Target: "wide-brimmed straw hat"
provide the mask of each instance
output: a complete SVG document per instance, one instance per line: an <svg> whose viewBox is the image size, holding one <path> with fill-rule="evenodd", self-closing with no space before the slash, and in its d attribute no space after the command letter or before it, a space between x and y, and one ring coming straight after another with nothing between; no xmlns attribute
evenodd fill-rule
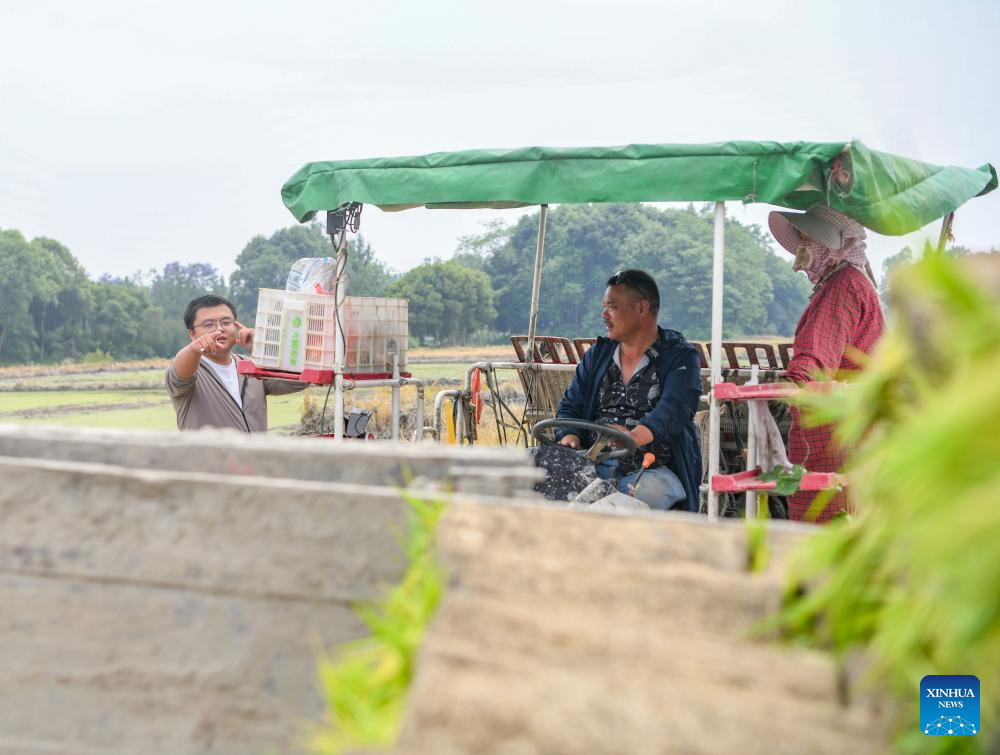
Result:
<svg viewBox="0 0 1000 755"><path fill-rule="evenodd" d="M773 211L769 214L768 223L771 232L780 245L793 255L803 243L802 234L832 250L840 250L844 239L844 231L848 230L857 223L824 203L816 203L803 212Z"/></svg>

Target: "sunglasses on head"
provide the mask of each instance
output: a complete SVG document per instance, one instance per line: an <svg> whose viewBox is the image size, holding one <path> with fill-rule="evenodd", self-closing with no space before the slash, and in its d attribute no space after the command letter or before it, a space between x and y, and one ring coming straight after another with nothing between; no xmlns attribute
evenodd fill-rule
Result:
<svg viewBox="0 0 1000 755"><path fill-rule="evenodd" d="M636 291L643 300L652 301L646 282L630 270L623 270L615 273L609 280L609 285L624 285Z"/></svg>

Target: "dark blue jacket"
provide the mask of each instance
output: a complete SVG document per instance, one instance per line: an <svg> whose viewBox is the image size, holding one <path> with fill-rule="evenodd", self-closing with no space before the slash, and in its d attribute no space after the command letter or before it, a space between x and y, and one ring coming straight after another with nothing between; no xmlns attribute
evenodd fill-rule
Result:
<svg viewBox="0 0 1000 755"><path fill-rule="evenodd" d="M696 349L677 331L658 328L662 347L657 366L661 394L654 408L640 423L647 426L657 441L668 439L672 453L670 467L679 478L687 494L686 509L695 512L699 511L700 501L699 487L702 477L700 442L693 418L698 409L701 392L700 361ZM598 414L598 390L605 373L612 362L617 342L605 337L599 337L596 344L586 351L558 408L557 416L594 421ZM567 434L579 432L560 428L555 435L560 439ZM581 436L581 443L586 447L592 441Z"/></svg>

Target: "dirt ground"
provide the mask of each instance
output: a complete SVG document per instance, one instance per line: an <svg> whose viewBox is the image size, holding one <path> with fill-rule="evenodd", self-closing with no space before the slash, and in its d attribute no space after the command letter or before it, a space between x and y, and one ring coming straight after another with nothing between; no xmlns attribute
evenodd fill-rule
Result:
<svg viewBox="0 0 1000 755"><path fill-rule="evenodd" d="M19 365L0 367L0 382L9 380L44 377L57 375L61 376L91 374L98 376L104 373L115 373L155 369L166 369L170 360L160 359L127 362L89 363L69 363L53 365Z"/></svg>
<svg viewBox="0 0 1000 755"><path fill-rule="evenodd" d="M434 362L446 363L451 362L465 362L469 363L484 360L514 359L514 352L512 346L508 344L481 346L470 346L435 348L418 348L409 350L407 354L408 361L415 363Z"/></svg>

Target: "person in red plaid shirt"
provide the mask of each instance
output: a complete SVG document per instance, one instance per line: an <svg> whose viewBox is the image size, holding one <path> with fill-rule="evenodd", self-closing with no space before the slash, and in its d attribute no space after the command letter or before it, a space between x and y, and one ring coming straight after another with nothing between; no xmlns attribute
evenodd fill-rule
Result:
<svg viewBox="0 0 1000 755"><path fill-rule="evenodd" d="M795 256L794 270L804 272L814 285L813 293L796 327L792 358L784 377L798 383L829 378L842 371L860 369L854 357L871 352L884 329L884 319L870 265L866 256L866 232L860 224L823 203L816 203L804 213L776 211L769 214L769 228L779 244ZM804 427L797 409L793 407L788 442L788 461L803 465L809 472L838 472L844 467L847 455L835 442L832 426ZM791 519L827 521L850 508L847 493L836 493L819 512L809 512L816 493L800 492L789 497L789 515Z"/></svg>

